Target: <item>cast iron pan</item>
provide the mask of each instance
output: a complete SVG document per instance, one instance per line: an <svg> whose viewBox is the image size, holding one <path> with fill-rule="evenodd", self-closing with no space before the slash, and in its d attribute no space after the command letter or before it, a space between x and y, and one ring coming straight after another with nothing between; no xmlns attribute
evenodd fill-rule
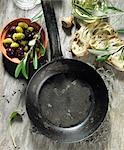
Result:
<svg viewBox="0 0 124 150"><path fill-rule="evenodd" d="M39 69L34 75L31 79L28 85L27 90L27 97L26 104L27 112L32 123L36 126L40 133L50 138L59 142L68 142L70 143L79 141L88 137L98 128L103 121L105 117L108 107L108 92L103 80L97 72L91 67L83 62L72 59L66 59L62 58L60 42L56 20L53 6L51 1L42 0L42 4L49 38L50 46L53 58L51 62L46 64Z"/></svg>

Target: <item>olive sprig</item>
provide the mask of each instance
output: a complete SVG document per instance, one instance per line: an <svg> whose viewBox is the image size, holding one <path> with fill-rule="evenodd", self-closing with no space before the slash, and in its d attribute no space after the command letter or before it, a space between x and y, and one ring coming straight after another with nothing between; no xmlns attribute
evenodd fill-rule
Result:
<svg viewBox="0 0 124 150"><path fill-rule="evenodd" d="M113 6L113 4L112 4L106 0L84 0L86 1L80 0L72 0L72 5L73 9L72 13L74 17L80 20L83 20L84 22L91 23L96 21L96 20L107 18L109 17L117 14L118 11L119 13L118 15L124 14L124 11L120 9Z"/></svg>
<svg viewBox="0 0 124 150"><path fill-rule="evenodd" d="M17 120L15 119L19 119L22 123L23 119L22 117L24 113L20 112L22 111L17 110L12 112L11 113L9 117L9 126L10 134L12 141L13 144L15 148L17 148L17 144L14 137L13 133L12 128L13 123Z"/></svg>
<svg viewBox="0 0 124 150"><path fill-rule="evenodd" d="M37 14L32 17L31 18L31 22L35 22L39 20L43 15L43 11L41 9Z"/></svg>
<svg viewBox="0 0 124 150"><path fill-rule="evenodd" d="M117 50L112 53L109 54L109 53L105 55L103 55L97 56L96 61L101 62L108 60L109 57L120 51L121 51L121 54L119 59L122 60L124 60L124 45L122 46Z"/></svg>
<svg viewBox="0 0 124 150"><path fill-rule="evenodd" d="M26 53L24 57L21 61L17 66L15 72L15 78L17 78L21 72L25 78L28 79L29 73L29 57L32 53L33 57L33 65L34 69L38 69L38 57L37 52L35 48L36 47L36 43L39 42L40 44L39 52L40 52L43 57L45 54L45 50L43 45L40 41L39 38L40 40L40 35L42 28L40 28L39 32L36 34L34 39L29 42L30 46L31 46L29 51Z"/></svg>

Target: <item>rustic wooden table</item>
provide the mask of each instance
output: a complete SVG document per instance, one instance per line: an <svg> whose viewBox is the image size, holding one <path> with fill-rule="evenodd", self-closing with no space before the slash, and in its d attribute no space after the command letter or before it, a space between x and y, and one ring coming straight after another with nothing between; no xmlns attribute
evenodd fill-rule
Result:
<svg viewBox="0 0 124 150"><path fill-rule="evenodd" d="M2 54L0 54L0 150L13 150L14 148L10 135L9 127L8 118L11 112L17 109L21 110L25 113L23 117L23 122L19 123L19 122L14 123L12 127L13 134L15 138L17 145L17 149L24 150L124 150L124 90L124 74L117 71L104 63L98 66L104 68L99 70L109 90L110 100L108 113L103 123L93 136L86 140L78 143L72 144L63 144L54 142L42 135L37 134L33 131L28 117L25 110L25 89L27 85L26 81L21 80L17 80L8 74L6 68L5 70L4 64L2 60ZM0 0L0 25L1 29L7 23L15 18L20 17L29 17L35 14L41 9L40 5L29 11L24 11L20 9L15 6L12 0ZM67 16L71 14L71 0L59 0L53 1L55 7L59 30L61 34L60 35L63 53L64 57L72 57L68 51L69 47L70 36L71 38L70 33L63 30L61 26L60 20L59 18L63 16ZM111 22L115 28L124 27L124 16L117 16L110 19ZM113 3L117 6L123 9L124 5L123 0L113 0ZM86 61L87 62L92 64L93 60L93 56L89 56ZM114 72L114 77L111 76Z"/></svg>

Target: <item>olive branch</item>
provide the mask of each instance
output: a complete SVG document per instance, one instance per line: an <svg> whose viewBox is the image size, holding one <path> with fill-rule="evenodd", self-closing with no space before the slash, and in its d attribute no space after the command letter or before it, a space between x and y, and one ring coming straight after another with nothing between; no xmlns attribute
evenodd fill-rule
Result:
<svg viewBox="0 0 124 150"><path fill-rule="evenodd" d="M117 15L121 15L124 14L124 11L118 8L113 6L114 5L106 0L101 0L103 1L99 0L88 0L84 1L80 0L72 0L72 5L73 9L72 13L75 18L82 20L88 23L91 23L97 20L107 18L111 16L113 16L117 14ZM119 12L119 14L116 13Z"/></svg>
<svg viewBox="0 0 124 150"><path fill-rule="evenodd" d="M19 64L17 66L15 72L15 78L17 78L21 72L25 78L28 79L29 73L29 63L30 59L29 61L29 57L32 53L33 57L33 65L34 69L38 69L38 57L37 52L35 48L36 47L36 43L39 42L40 44L39 53L40 51L41 56L44 56L45 54L45 50L43 45L40 41L40 34L42 30L42 26L37 34L36 34L34 39L30 41L29 42L30 47L31 45L30 49L26 54Z"/></svg>

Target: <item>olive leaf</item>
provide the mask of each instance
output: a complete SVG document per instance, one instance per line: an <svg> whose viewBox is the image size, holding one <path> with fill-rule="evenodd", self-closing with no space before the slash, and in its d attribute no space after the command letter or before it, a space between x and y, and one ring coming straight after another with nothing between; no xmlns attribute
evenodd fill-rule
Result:
<svg viewBox="0 0 124 150"><path fill-rule="evenodd" d="M85 9L85 8L78 4L74 3L72 4L79 9L83 14L90 16L92 16L92 14Z"/></svg>
<svg viewBox="0 0 124 150"><path fill-rule="evenodd" d="M31 18L31 22L34 22L39 20L43 15L43 11L39 11L37 14L32 17Z"/></svg>
<svg viewBox="0 0 124 150"><path fill-rule="evenodd" d="M36 34L35 39L31 40L29 43L30 47L31 46L29 51L28 51L24 57L21 61L20 64L17 65L15 72L15 77L17 78L22 71L23 76L27 79L28 79L29 69L29 57L33 51L35 49L34 53L32 59L33 57L33 63L34 69L37 69L38 67L38 58L37 53L35 47L36 47L36 43L38 42L40 38L40 34L42 30L42 26L37 34L36 32ZM45 50L41 42L40 45L40 52L43 57L45 54Z"/></svg>
<svg viewBox="0 0 124 150"><path fill-rule="evenodd" d="M22 60L17 66L15 72L15 78L17 78L21 72L22 72L22 73L27 80L28 78L28 71L27 73L28 68L27 61L28 55L23 59Z"/></svg>
<svg viewBox="0 0 124 150"><path fill-rule="evenodd" d="M86 22L91 23L96 20L109 17L110 15L110 9L112 13L119 12L124 12L124 11L118 8L117 8L112 4L106 0L100 1L102 0L96 0L98 1L92 0L88 0L84 1L80 0L72 0L73 14L76 18L82 20Z"/></svg>
<svg viewBox="0 0 124 150"><path fill-rule="evenodd" d="M28 79L27 68L27 63L28 55L27 55L22 62L22 73L26 79Z"/></svg>
<svg viewBox="0 0 124 150"><path fill-rule="evenodd" d="M12 124L14 120L18 118L18 117L21 118L22 121L22 116L18 111L14 111L10 114L9 119L9 123L10 127L9 130L10 128L10 133L13 144L16 149L17 145L13 136L12 128Z"/></svg>
<svg viewBox="0 0 124 150"><path fill-rule="evenodd" d="M38 60L37 51L35 51L35 55L33 59L33 63L34 69L37 69L38 67Z"/></svg>
<svg viewBox="0 0 124 150"><path fill-rule="evenodd" d="M40 43L40 50L41 56L44 56L45 55L45 51L44 47L42 43Z"/></svg>
<svg viewBox="0 0 124 150"><path fill-rule="evenodd" d="M110 56L111 55L105 55L101 56L98 56L96 59L96 61L102 62L107 60Z"/></svg>
<svg viewBox="0 0 124 150"><path fill-rule="evenodd" d="M27 63L26 69L27 73L27 76L29 76L29 60L28 58Z"/></svg>
<svg viewBox="0 0 124 150"><path fill-rule="evenodd" d="M109 9L120 12L122 12L124 11L114 6L111 2L111 1L108 2L107 0L103 0L105 1L103 2L107 4L107 9Z"/></svg>
<svg viewBox="0 0 124 150"><path fill-rule="evenodd" d="M22 118L22 116L19 112L15 111L11 113L9 118L10 124L12 124L14 120L18 117Z"/></svg>
<svg viewBox="0 0 124 150"><path fill-rule="evenodd" d="M120 9L113 6L107 6L108 11L109 9L112 10L120 12L122 12L124 11Z"/></svg>
<svg viewBox="0 0 124 150"><path fill-rule="evenodd" d="M14 112L11 113L10 118L10 122L12 125L12 121L16 118L18 113L14 111Z"/></svg>
<svg viewBox="0 0 124 150"><path fill-rule="evenodd" d="M16 79L19 75L22 69L22 64L23 66L22 60L17 66L15 72L15 77Z"/></svg>
<svg viewBox="0 0 124 150"><path fill-rule="evenodd" d="M120 33L124 33L124 28L120 29L118 29L117 32Z"/></svg>
<svg viewBox="0 0 124 150"><path fill-rule="evenodd" d="M120 60L124 60L124 47L122 47L122 49L121 54L119 58Z"/></svg>
<svg viewBox="0 0 124 150"><path fill-rule="evenodd" d="M107 47L103 48L100 49L100 48L94 50L102 51L105 51L109 49L108 45Z"/></svg>

